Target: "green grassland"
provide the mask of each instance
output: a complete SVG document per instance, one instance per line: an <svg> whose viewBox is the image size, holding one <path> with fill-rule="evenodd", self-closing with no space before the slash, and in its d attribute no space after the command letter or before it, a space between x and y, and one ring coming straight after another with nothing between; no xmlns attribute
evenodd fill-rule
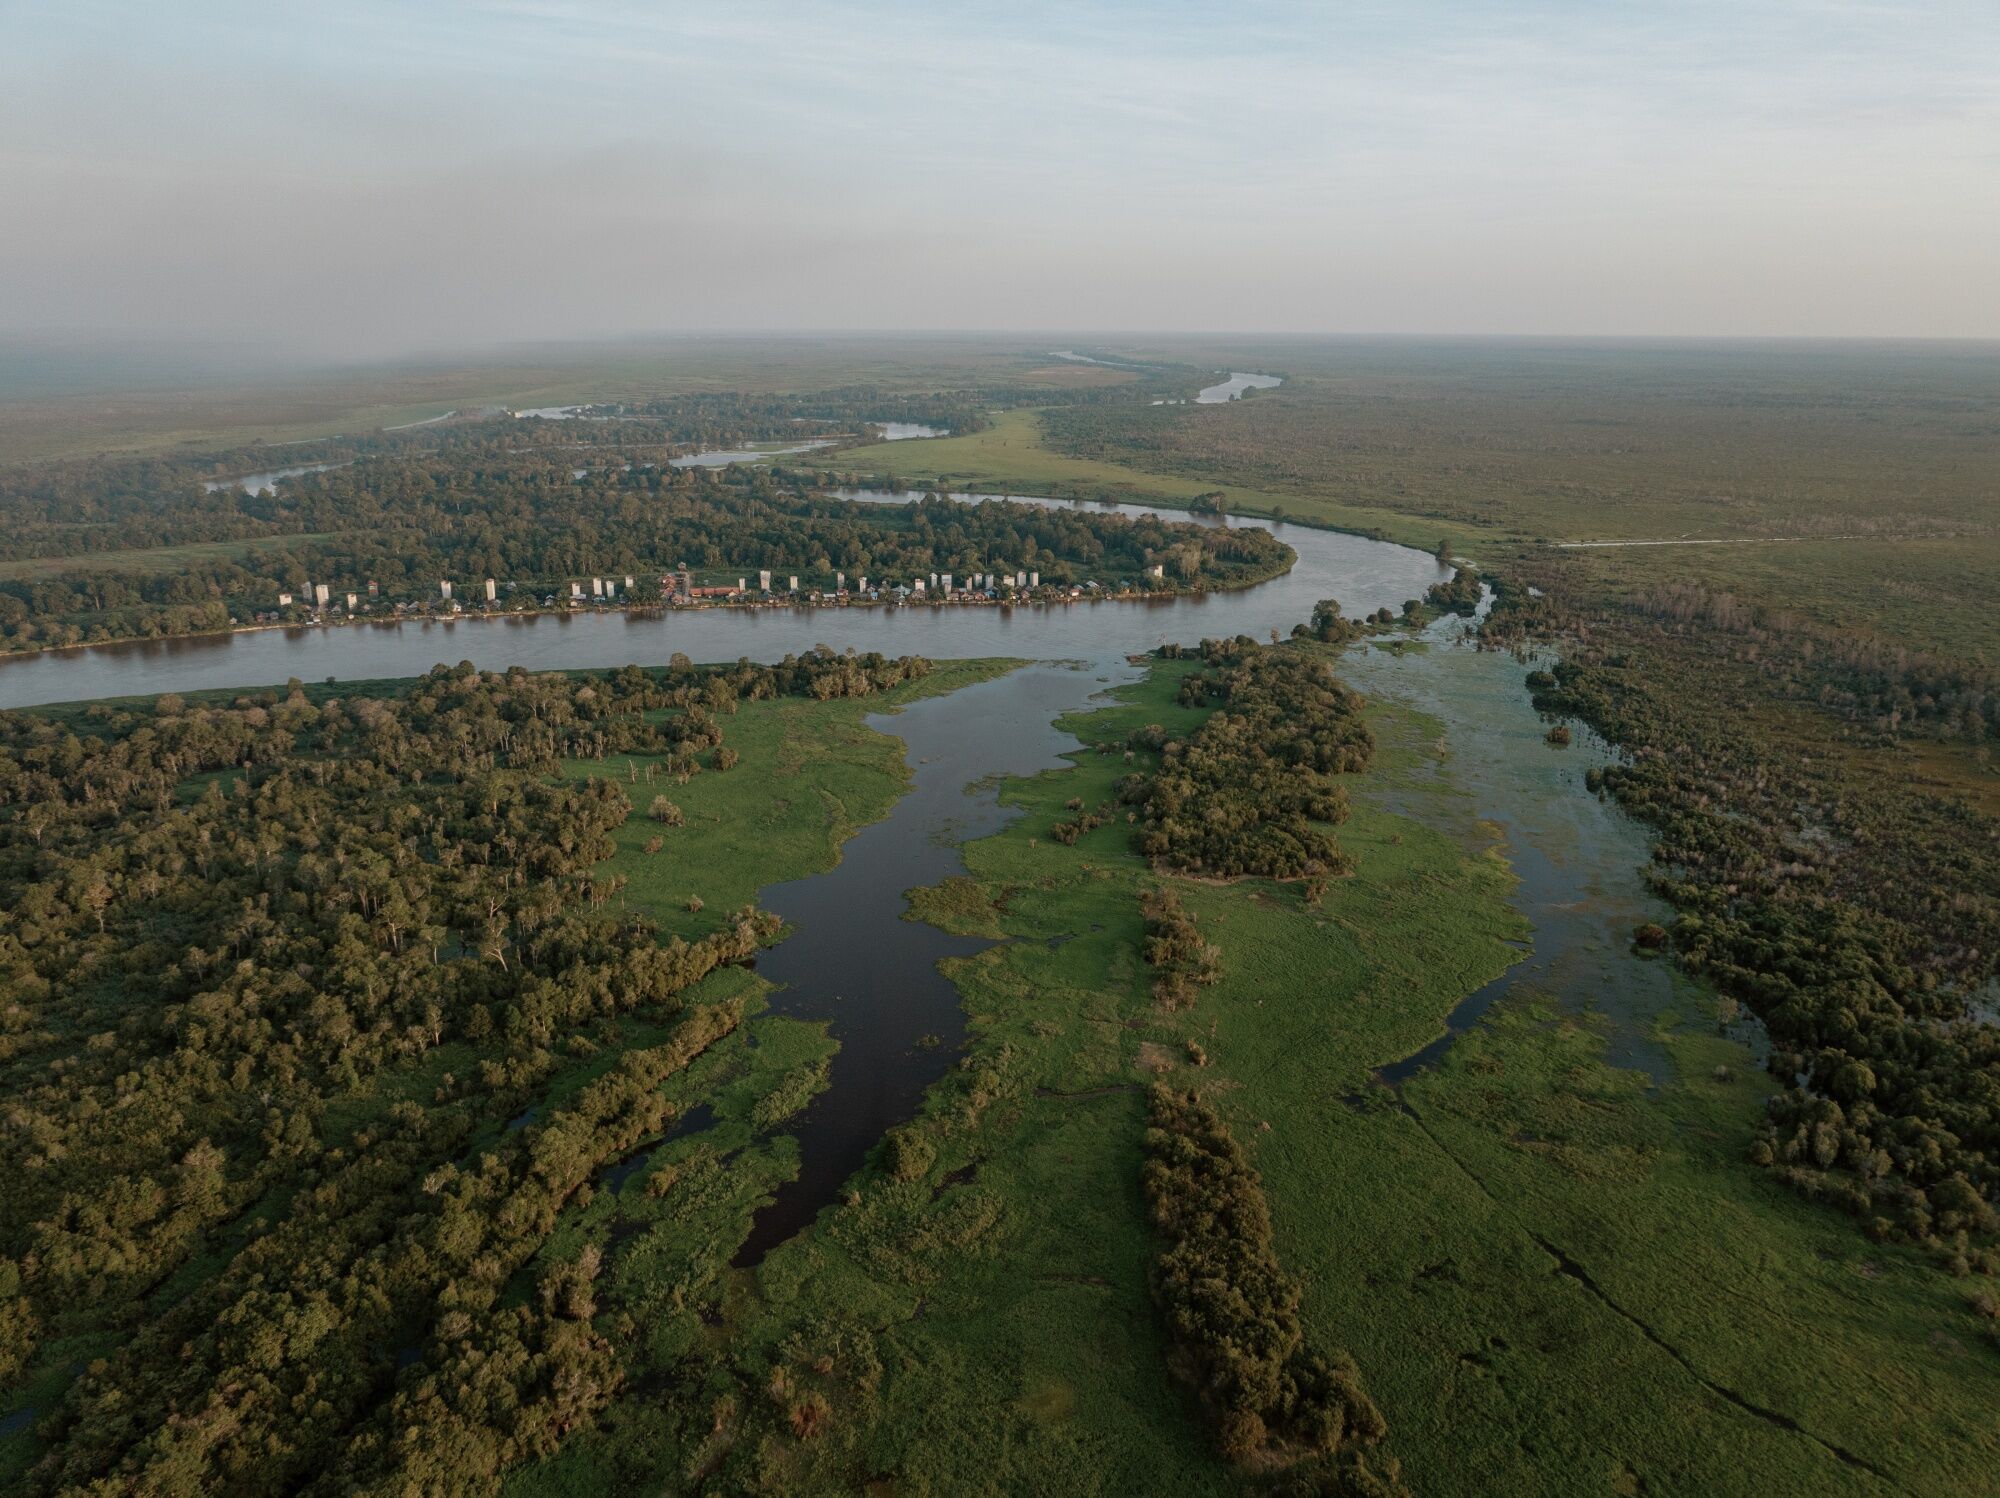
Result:
<svg viewBox="0 0 2000 1498"><path fill-rule="evenodd" d="M768 884L804 877L834 865L840 845L858 829L885 816L910 782L899 741L870 729L863 720L923 697L941 695L1013 669L1013 660L941 662L928 676L877 696L818 703L792 697L746 702L724 721L725 743L742 757L730 771L703 770L680 786L666 773L664 757L637 756L565 763L566 777L614 779L633 803L632 815L614 834L617 852L601 867L604 875L626 879L622 901L658 923L663 932L692 939L714 928ZM685 826L668 829L649 819L648 807L663 794L684 812ZM644 850L656 835L663 845L656 854ZM686 909L691 895L703 903L700 913Z"/></svg>
<svg viewBox="0 0 2000 1498"><path fill-rule="evenodd" d="M1991 1353L1956 1287L1904 1251L1867 1244L1845 1220L1803 1204L1741 1162L1768 1083L1691 990L1655 1026L1673 1069L1662 1086L1605 1065L1594 1025L1533 992L1514 997L1398 1100L1368 1083L1372 1069L1429 1041L1458 997L1507 967L1521 933L1500 851L1438 768L1440 725L1411 710L1377 702L1370 720L1385 745L1342 834L1358 870L1311 910L1291 886L1173 882L1223 956L1224 978L1184 1014L1158 1012L1137 959L1139 891L1150 879L1117 820L1065 848L1045 836L1072 795L1095 805L1127 767L1121 754L1078 753L1075 766L1003 788L1023 819L965 851L971 875L917 901L925 917L1012 940L952 965L973 1026L968 1054L911 1127L935 1156L912 1180L873 1167L849 1197L753 1273L706 1267L646 1290L644 1335L666 1355L600 1427L512 1481L524 1495L693 1482L709 1472L785 1491L844 1491L868 1475L906 1491L1230 1491L1239 1481L1213 1458L1167 1364L1144 1281L1153 1243L1138 1188L1144 1084L1161 1073L1201 1086L1225 1109L1265 1175L1285 1264L1304 1280L1310 1333L1354 1353L1390 1424L1389 1445L1417 1492L1986 1492L2000 1448L1990 1415ZM1088 741L1114 741L1147 721L1184 729L1195 716L1172 701L1182 664L1161 664L1119 704L1070 721ZM765 1386L823 1395L831 1419L807 1441L754 1416ZM783 1178L783 1152L740 1133L740 1117L709 1141L767 1181ZM754 1202L717 1182L700 1229L740 1236ZM676 1265L695 1254L692 1216L657 1246Z"/></svg>
<svg viewBox="0 0 2000 1498"><path fill-rule="evenodd" d="M1304 520L1332 528L1358 531L1432 549L1443 533L1434 525L1414 521L1382 506L1331 503L1314 497L1160 472L1118 461L1068 456L1051 448L1045 437L1046 411L1025 408L997 413L987 429L960 437L917 439L847 449L806 459L810 465L898 480L907 484L969 492L1017 492L1185 508L1198 495L1220 491L1233 513Z"/></svg>

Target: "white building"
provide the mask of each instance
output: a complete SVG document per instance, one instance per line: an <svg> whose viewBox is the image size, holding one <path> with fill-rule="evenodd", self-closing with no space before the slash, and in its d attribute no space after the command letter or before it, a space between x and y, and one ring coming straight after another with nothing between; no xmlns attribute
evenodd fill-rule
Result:
<svg viewBox="0 0 2000 1498"><path fill-rule="evenodd" d="M769 569L760 569L758 576L758 582L759 590L768 593L771 589L772 575Z"/></svg>
<svg viewBox="0 0 2000 1498"><path fill-rule="evenodd" d="M345 596L345 602L346 610L351 613L356 611L358 606L358 596L353 592L348 592Z"/></svg>
<svg viewBox="0 0 2000 1498"><path fill-rule="evenodd" d="M452 597L452 583L448 580L440 580L440 595L442 600L450 600Z"/></svg>
<svg viewBox="0 0 2000 1498"><path fill-rule="evenodd" d="M1039 571L1031 571L1027 575L1030 588L1039 587Z"/></svg>
<svg viewBox="0 0 2000 1498"><path fill-rule="evenodd" d="M320 583L313 586L313 593L315 606L322 609L328 606L330 599L330 585Z"/></svg>
<svg viewBox="0 0 2000 1498"><path fill-rule="evenodd" d="M570 595L573 600L581 599L583 595L582 586L580 582L573 581L570 585Z"/></svg>
<svg viewBox="0 0 2000 1498"><path fill-rule="evenodd" d="M788 592L796 594L799 590L799 580L797 575L790 575L788 579Z"/></svg>
<svg viewBox="0 0 2000 1498"><path fill-rule="evenodd" d="M288 592L280 592L277 596L277 604L280 608L291 606L294 600L293 595Z"/></svg>
<svg viewBox="0 0 2000 1498"><path fill-rule="evenodd" d="M497 601L497 581L493 578L489 577L484 580L484 592L486 601L490 603Z"/></svg>
<svg viewBox="0 0 2000 1498"><path fill-rule="evenodd" d="M953 581L953 575L948 572L941 574L941 586L943 591L948 594L952 591Z"/></svg>
<svg viewBox="0 0 2000 1498"><path fill-rule="evenodd" d="M604 580L600 577L593 577L591 581L591 591L593 597L601 599L604 595Z"/></svg>

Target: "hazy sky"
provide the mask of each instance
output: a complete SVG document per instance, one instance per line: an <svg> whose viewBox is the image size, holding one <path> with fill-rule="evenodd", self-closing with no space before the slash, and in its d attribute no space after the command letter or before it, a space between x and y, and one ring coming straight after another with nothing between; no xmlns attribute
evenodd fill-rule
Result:
<svg viewBox="0 0 2000 1498"><path fill-rule="evenodd" d="M1125 3L625 3L621 0L322 0L317 4L0 0L0 327L289 340L303 353L371 354L519 339L725 328L1025 328L1456 332L2000 335L2000 0L1663 0Z"/></svg>

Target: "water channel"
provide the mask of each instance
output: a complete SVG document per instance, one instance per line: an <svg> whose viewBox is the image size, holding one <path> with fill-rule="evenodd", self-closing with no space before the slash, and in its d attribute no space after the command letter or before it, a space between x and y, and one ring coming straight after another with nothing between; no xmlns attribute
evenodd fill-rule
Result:
<svg viewBox="0 0 2000 1498"><path fill-rule="evenodd" d="M1670 963L1634 954L1632 932L1647 921L1665 923L1672 913L1644 884L1650 841L1641 825L1584 787L1587 771L1615 760L1612 748L1584 724L1572 722L1573 744L1563 749L1551 745L1524 683L1531 666L1503 652L1477 650L1467 621L1448 615L1423 631L1424 652L1394 654L1365 643L1348 651L1339 669L1344 678L1372 699L1406 704L1442 722L1446 755L1440 773L1467 799L1466 812L1497 830L1517 881L1510 903L1533 927L1531 950L1504 974L1466 997L1448 1017L1444 1034L1411 1055L1382 1064L1377 1079L1392 1088L1440 1060L1454 1040L1519 985L1544 992L1601 1021L1609 1064L1643 1071L1656 1082L1666 1078L1667 1059L1650 1037L1652 1020L1673 1001L1675 978ZM1382 794L1364 774L1351 787L1358 799Z"/></svg>
<svg viewBox="0 0 2000 1498"><path fill-rule="evenodd" d="M1195 404L1219 404L1238 399L1249 390L1275 388L1282 384L1282 377L1246 372L1231 372L1229 380L1201 389L1194 398Z"/></svg>
<svg viewBox="0 0 2000 1498"><path fill-rule="evenodd" d="M1051 721L1138 676L1142 668L1114 654L1071 663L1044 663L868 722L903 739L916 781L889 816L846 843L835 870L761 890L759 902L786 918L795 932L758 963L775 984L775 1012L825 1022L839 1045L826 1090L793 1125L801 1147L801 1171L759 1215L735 1262L754 1265L831 1203L886 1130L916 1114L924 1091L954 1064L965 1031L957 994L936 964L990 945L904 919L906 891L964 872L959 848L1008 824L1014 813L998 806L996 780L1058 766L1075 742ZM1455 815L1496 828L1518 880L1509 900L1532 928L1532 943L1509 972L1461 1000L1438 1038L1406 1058L1384 1058L1377 1080L1393 1088L1436 1061L1497 1001L1524 984L1602 1025L1609 1062L1663 1080L1668 1062L1650 1038L1652 1020L1674 1000L1673 969L1632 952L1631 933L1638 924L1668 916L1642 879L1648 849L1643 829L1582 786L1586 770L1613 757L1605 744L1580 726L1571 749L1550 747L1522 682L1529 667L1504 653L1477 650L1463 620L1448 618L1425 630L1423 651L1393 654L1366 643L1349 650L1339 670L1371 696L1421 710L1444 724L1443 776L1464 801ZM1381 794L1362 776L1353 788L1360 797Z"/></svg>
<svg viewBox="0 0 2000 1498"><path fill-rule="evenodd" d="M252 495L273 494L278 481L284 478L328 471L345 466L345 463L330 462L285 467L267 471L216 480L203 481L202 488L208 493L239 487Z"/></svg>
<svg viewBox="0 0 2000 1498"><path fill-rule="evenodd" d="M1055 728L1053 721L1139 669L1121 660L1102 666L1043 662L888 715L871 715L869 726L902 739L914 782L886 819L863 829L842 847L840 864L826 873L761 889L758 904L783 917L796 933L758 959L759 974L780 985L771 1002L775 1013L827 1023L840 1048L832 1058L828 1087L788 1129L801 1141L801 1171L759 1215L735 1262L751 1265L802 1228L832 1200L887 1130L915 1115L924 1091L956 1063L965 1033L956 987L937 968L942 959L976 952L991 944L904 919L907 891L965 873L963 843L998 831L1020 814L997 801L997 780L1057 767L1078 741Z"/></svg>

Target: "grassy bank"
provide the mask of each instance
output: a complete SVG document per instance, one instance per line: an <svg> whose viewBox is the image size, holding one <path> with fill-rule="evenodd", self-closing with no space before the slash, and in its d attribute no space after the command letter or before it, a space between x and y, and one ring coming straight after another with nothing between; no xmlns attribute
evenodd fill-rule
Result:
<svg viewBox="0 0 2000 1498"><path fill-rule="evenodd" d="M618 851L599 868L602 876L626 880L621 899L670 933L693 939L754 898L758 888L828 869L838 860L838 849L857 829L885 816L910 782L900 742L867 726L864 719L1001 674L1019 663L1005 659L943 662L921 680L877 696L820 702L785 697L744 703L723 723L727 743L741 758L729 771L704 770L680 786L667 771L665 757L636 756L566 762L563 773L571 779L608 778L619 784L633 804L631 816L613 835ZM648 815L654 797L664 795L682 810L685 826L665 828ZM700 911L688 910L691 896L702 902Z"/></svg>

